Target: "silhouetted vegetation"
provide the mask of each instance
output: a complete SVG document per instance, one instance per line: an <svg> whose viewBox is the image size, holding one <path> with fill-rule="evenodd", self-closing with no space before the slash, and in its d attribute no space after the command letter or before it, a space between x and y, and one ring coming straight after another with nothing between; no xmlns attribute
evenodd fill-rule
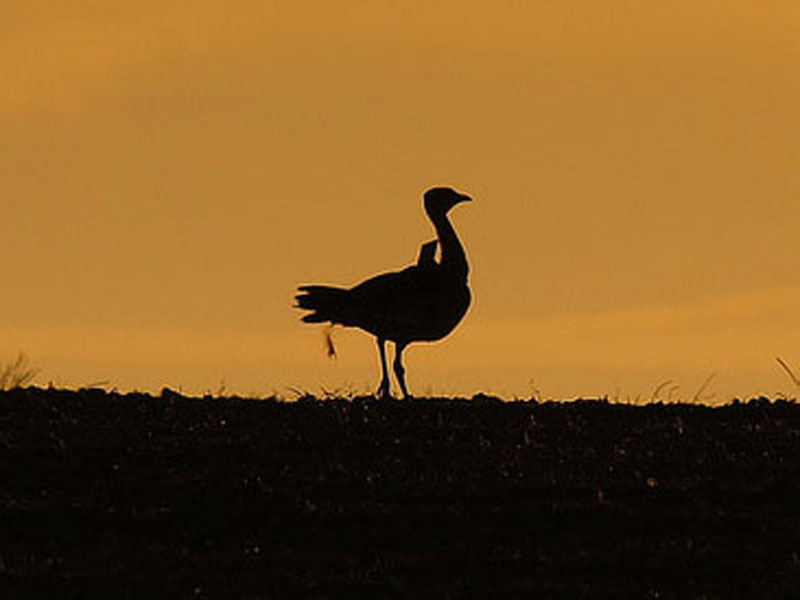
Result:
<svg viewBox="0 0 800 600"><path fill-rule="evenodd" d="M779 357L776 357L776 360L780 366L788 376L794 385L796 390L800 390L800 379L795 375L793 371L785 361Z"/></svg>
<svg viewBox="0 0 800 600"><path fill-rule="evenodd" d="M24 353L20 352L15 359L4 364L0 362L0 391L13 389L24 386L32 381L38 373L38 369L33 368L29 366L28 360Z"/></svg>
<svg viewBox="0 0 800 600"><path fill-rule="evenodd" d="M788 598L800 588L800 407L791 401L761 398L714 407L680 404L621 405L599 400L505 403L494 397L382 401L366 398L320 400L306 394L294 402L232 398L187 398L166 389L158 396L87 390L75 392L29 388L0 394L0 598L40 597L313 598L520 598Z"/></svg>

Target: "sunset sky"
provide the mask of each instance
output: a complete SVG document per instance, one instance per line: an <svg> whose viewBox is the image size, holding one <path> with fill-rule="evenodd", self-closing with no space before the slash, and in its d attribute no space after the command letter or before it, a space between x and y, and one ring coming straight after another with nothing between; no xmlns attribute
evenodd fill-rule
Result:
<svg viewBox="0 0 800 600"><path fill-rule="evenodd" d="M434 344L414 344L406 353L409 386L416 395L492 393L505 396L648 398L664 382L660 395L691 400L713 373L700 398L712 402L759 393L797 393L775 356L800 370L800 21L797 0L426 2L64 1L8 0L0 27L0 264L0 362L23 350L41 371L35 383L157 391L164 385L193 394L219 391L255 395L374 390L380 376L373 338L357 330L335 329L336 360L325 356L322 327L303 324L292 305L295 286L306 283L352 285L373 274L410 265L433 231L422 210L421 194L433 185L451 185L476 199L450 213L470 259L473 306L452 336Z"/></svg>

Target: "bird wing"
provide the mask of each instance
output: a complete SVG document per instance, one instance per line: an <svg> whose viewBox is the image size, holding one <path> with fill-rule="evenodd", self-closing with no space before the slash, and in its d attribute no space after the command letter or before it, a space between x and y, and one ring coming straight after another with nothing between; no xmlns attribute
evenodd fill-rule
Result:
<svg viewBox="0 0 800 600"><path fill-rule="evenodd" d="M369 279L352 288L348 295L348 314L354 324L380 337L393 340L439 339L442 331L452 328L450 322L454 319L458 320L463 313L461 306L464 302L463 294L468 291L463 281L453 281L446 270L434 262L431 266L412 266L401 271L382 274Z"/></svg>

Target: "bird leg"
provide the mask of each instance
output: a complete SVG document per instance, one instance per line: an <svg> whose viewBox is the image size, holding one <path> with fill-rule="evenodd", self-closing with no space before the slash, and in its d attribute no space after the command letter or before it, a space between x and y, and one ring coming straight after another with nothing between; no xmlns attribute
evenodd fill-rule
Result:
<svg viewBox="0 0 800 600"><path fill-rule="evenodd" d="M380 399L385 399L390 397L390 383L386 359L385 344L386 340L379 337L377 341L381 363L382 373L382 378L378 389L375 395Z"/></svg>
<svg viewBox="0 0 800 600"><path fill-rule="evenodd" d="M401 389L404 399L408 399L411 397L406 386L405 377L405 369L402 363L402 353L407 345L403 343L395 342L395 356L393 365L395 374Z"/></svg>

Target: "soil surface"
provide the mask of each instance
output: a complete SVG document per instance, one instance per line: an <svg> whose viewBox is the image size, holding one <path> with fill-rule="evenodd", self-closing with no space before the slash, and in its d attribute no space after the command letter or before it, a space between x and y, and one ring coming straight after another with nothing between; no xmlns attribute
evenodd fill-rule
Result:
<svg viewBox="0 0 800 600"><path fill-rule="evenodd" d="M0 393L0 598L149 598L660 598L707 599L800 597L800 404L762 399L715 408L687 405L626 406L597 401L504 403L492 398L389 401L303 398L295 402L225 398L189 399L166 390L159 397L88 390L78 392L30 389Z"/></svg>

